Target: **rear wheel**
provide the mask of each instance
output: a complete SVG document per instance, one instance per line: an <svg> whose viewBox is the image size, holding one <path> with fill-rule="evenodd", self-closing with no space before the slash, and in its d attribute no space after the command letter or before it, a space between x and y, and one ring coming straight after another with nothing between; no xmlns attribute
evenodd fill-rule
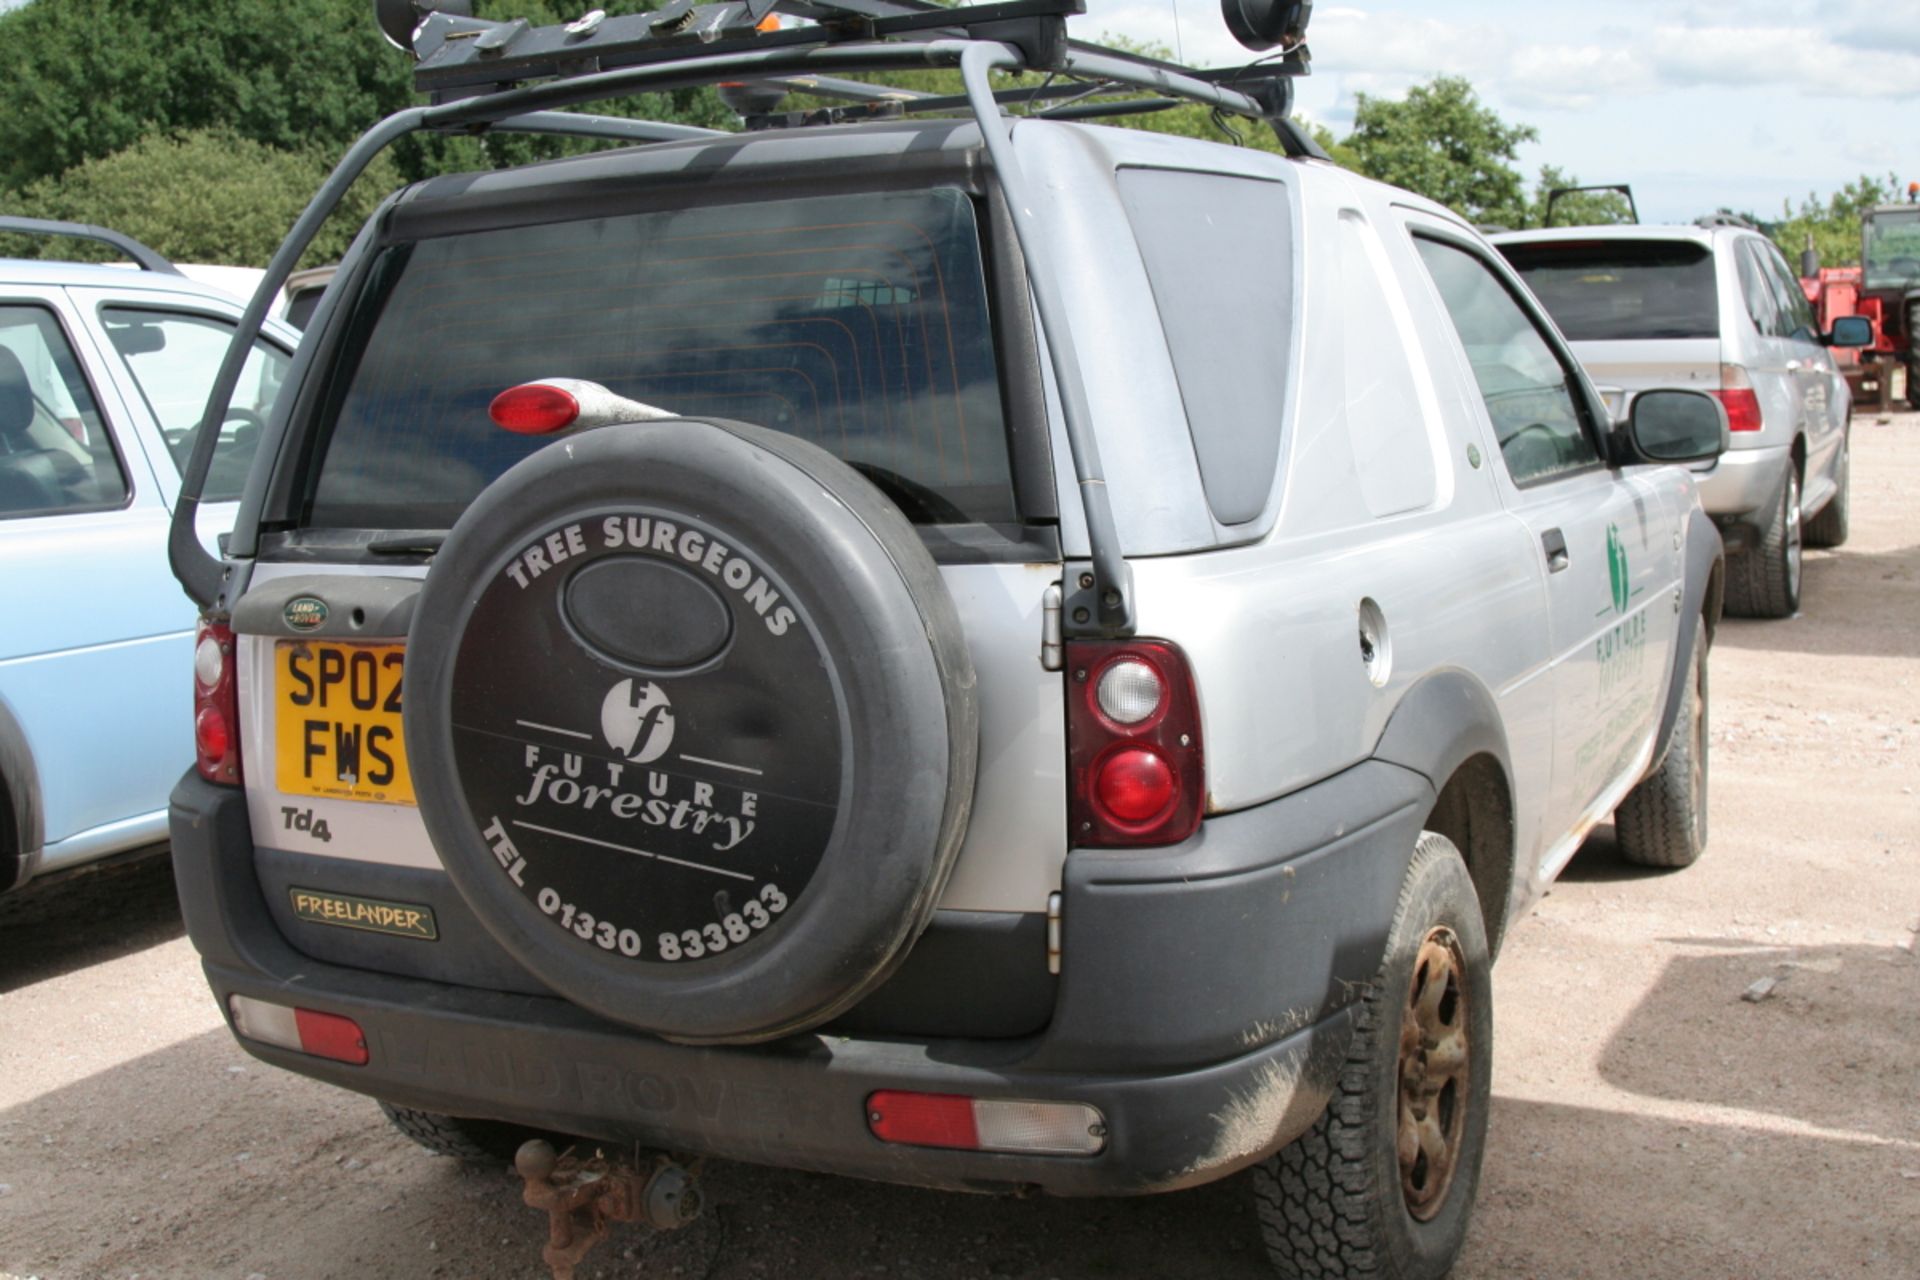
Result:
<svg viewBox="0 0 1920 1280"><path fill-rule="evenodd" d="M1614 815L1619 852L1628 862L1647 867L1678 868L1692 865L1704 849L1708 836L1708 779L1709 733L1707 638L1703 620L1696 619L1692 686L1683 699L1681 717L1675 722L1666 756L1659 769L1641 781L1624 799Z"/></svg>
<svg viewBox="0 0 1920 1280"><path fill-rule="evenodd" d="M1790 616L1799 608L1802 560L1802 534L1798 469L1790 465L1778 504L1764 528L1758 545L1729 560L1724 603L1728 614L1754 618L1781 618Z"/></svg>
<svg viewBox="0 0 1920 1280"><path fill-rule="evenodd" d="M530 1137L542 1136L536 1132L500 1122L449 1116L400 1106L380 1100L379 1106L396 1129L418 1145L434 1154L469 1162L484 1163L511 1161L519 1145Z"/></svg>
<svg viewBox="0 0 1920 1280"><path fill-rule="evenodd" d="M1844 545L1849 535L1850 509L1850 442L1843 441L1835 466L1836 491L1825 507L1805 525L1805 545L1818 548L1830 548Z"/></svg>
<svg viewBox="0 0 1920 1280"><path fill-rule="evenodd" d="M1380 972L1356 1010L1353 1039L1328 1110L1308 1133L1253 1170L1252 1182L1263 1238L1277 1273L1292 1280L1377 1277L1381 1280L1439 1280L1451 1267L1464 1241L1481 1167L1489 1103L1492 1032L1490 957L1477 896L1458 848L1441 835L1422 833L1403 884Z"/></svg>

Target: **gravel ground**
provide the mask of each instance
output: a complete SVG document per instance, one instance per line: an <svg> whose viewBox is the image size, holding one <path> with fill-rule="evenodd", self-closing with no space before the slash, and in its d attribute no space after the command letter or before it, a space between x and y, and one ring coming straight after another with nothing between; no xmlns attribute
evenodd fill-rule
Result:
<svg viewBox="0 0 1920 1280"><path fill-rule="evenodd" d="M1651 874L1620 863L1603 828L1510 941L1495 976L1499 1034L1490 1149L1475 1228L1455 1277L1723 1277L1729 1280L1920 1277L1920 767L1920 415L1855 419L1854 540L1842 551L1808 553L1802 617L1724 625L1712 656L1712 844L1700 865L1680 874ZM468 1169L425 1155L391 1132L370 1102L253 1063L225 1032L183 935L164 864L80 881L0 923L0 1273L54 1277L538 1276L544 1219L524 1207L505 1169ZM722 1163L707 1168L708 1217L672 1237L621 1228L581 1272L609 1277L1254 1277L1266 1274L1243 1188L1236 1182L1138 1202L1006 1201L936 1194ZM1741 993L1766 976L1781 979L1769 998L1749 1004Z"/></svg>

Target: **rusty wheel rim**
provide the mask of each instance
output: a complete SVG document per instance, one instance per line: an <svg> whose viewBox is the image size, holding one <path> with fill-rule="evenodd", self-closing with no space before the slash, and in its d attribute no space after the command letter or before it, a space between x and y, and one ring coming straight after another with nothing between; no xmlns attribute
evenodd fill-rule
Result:
<svg viewBox="0 0 1920 1280"><path fill-rule="evenodd" d="M1459 941L1451 929L1441 926L1428 931L1418 951L1402 1017L1398 1067L1398 1117L1396 1145L1404 1200L1411 1215L1422 1222L1433 1219L1444 1202L1461 1154L1469 1094L1469 1026L1465 963Z"/></svg>

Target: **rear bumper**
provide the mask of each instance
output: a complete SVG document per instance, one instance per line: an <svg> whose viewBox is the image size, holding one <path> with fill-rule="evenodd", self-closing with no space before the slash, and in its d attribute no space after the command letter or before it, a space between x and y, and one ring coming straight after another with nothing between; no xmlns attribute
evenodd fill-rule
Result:
<svg viewBox="0 0 1920 1280"><path fill-rule="evenodd" d="M1063 877L1064 963L1052 1017L1042 1033L1014 1041L808 1034L754 1047L676 1046L602 1020L556 998L465 987L323 963L293 949L276 925L258 887L243 795L188 776L173 795L175 868L187 924L223 1010L234 993L345 1015L365 1030L371 1061L359 1068L241 1040L251 1054L282 1067L403 1105L728 1158L934 1187L1086 1195L1154 1192L1211 1181L1256 1161L1306 1130L1323 1109L1349 1041L1351 1003L1376 970L1408 854L1434 797L1424 777L1373 761L1278 802L1209 820L1188 843L1170 850L1075 852ZM1090 1104L1103 1114L1109 1138L1097 1157L1055 1157L947 1151L882 1144L866 1128L866 1097L881 1088Z"/></svg>
<svg viewBox="0 0 1920 1280"><path fill-rule="evenodd" d="M1723 454L1710 470L1693 473L1703 506L1727 538L1729 550L1736 550L1748 540L1741 536L1754 534L1770 515L1791 461L1788 445L1733 449Z"/></svg>

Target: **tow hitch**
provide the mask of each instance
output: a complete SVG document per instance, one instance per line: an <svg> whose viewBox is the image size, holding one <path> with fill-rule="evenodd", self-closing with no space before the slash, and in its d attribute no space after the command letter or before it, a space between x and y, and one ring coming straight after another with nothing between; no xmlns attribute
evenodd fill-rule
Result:
<svg viewBox="0 0 1920 1280"><path fill-rule="evenodd" d="M582 1257L606 1236L611 1222L639 1222L659 1231L675 1230L696 1220L703 1206L694 1171L663 1154L655 1153L649 1165L643 1152L630 1161L598 1153L586 1160L569 1153L560 1156L547 1141L535 1139L522 1144L515 1156L515 1169L524 1180L524 1203L549 1214L549 1240L542 1256L556 1280L571 1280Z"/></svg>

